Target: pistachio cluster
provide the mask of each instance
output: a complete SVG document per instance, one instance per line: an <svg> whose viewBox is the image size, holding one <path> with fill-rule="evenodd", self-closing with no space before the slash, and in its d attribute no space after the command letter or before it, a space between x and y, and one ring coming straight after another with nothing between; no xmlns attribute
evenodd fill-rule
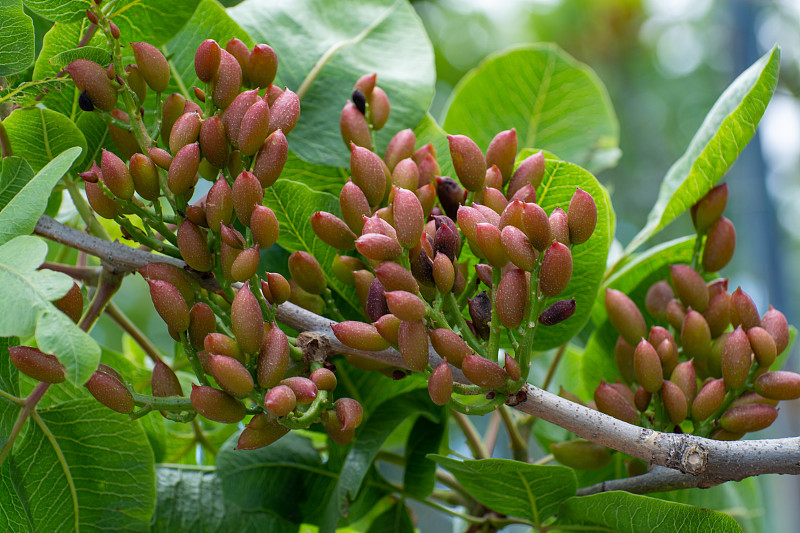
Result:
<svg viewBox="0 0 800 533"><path fill-rule="evenodd" d="M657 281L648 289L644 304L652 323L648 332L648 321L632 299L618 290L607 289L605 303L610 322L619 334L615 349L616 364L625 383L601 383L594 392L596 409L627 422L663 430L687 431L721 440L738 440L746 433L767 428L776 418L778 401L800 398L800 375L791 372L770 370L777 357L787 349L790 337L786 316L772 307L761 317L752 299L740 287L729 294L727 278L706 280L730 261L735 247L735 228L722 214L727 202L727 184L712 188L690 211L697 234L694 266L682 264L671 265L669 279Z"/></svg>

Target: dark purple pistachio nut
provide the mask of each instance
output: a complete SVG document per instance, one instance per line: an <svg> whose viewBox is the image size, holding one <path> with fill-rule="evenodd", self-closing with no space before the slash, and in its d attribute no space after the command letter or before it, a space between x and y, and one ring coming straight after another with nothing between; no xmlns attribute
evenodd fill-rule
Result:
<svg viewBox="0 0 800 533"><path fill-rule="evenodd" d="M231 319L231 327L240 349L246 353L255 353L259 351L264 338L264 323L261 309L255 296L251 291L249 284L244 284L237 292L232 303L230 315Z"/></svg>
<svg viewBox="0 0 800 533"><path fill-rule="evenodd" d="M288 158L288 143L282 130L278 129L268 135L255 157L252 171L264 188L268 188L277 181L285 165Z"/></svg>
<svg viewBox="0 0 800 533"><path fill-rule="evenodd" d="M347 321L336 324L332 324L331 327L337 339L347 346L360 350L371 351L379 351L389 347L389 343L381 336L376 327L370 324L354 321Z"/></svg>
<svg viewBox="0 0 800 533"><path fill-rule="evenodd" d="M634 365L634 356L635 346L630 344L621 336L619 336L615 346L615 362L620 374L626 382L631 383L636 380Z"/></svg>
<svg viewBox="0 0 800 533"><path fill-rule="evenodd" d="M436 253L442 253L454 262L460 251L460 238L457 226L448 216L435 216L434 221L436 230L434 238L433 247L434 257Z"/></svg>
<svg viewBox="0 0 800 533"><path fill-rule="evenodd" d="M445 176L436 177L436 191L440 204L446 215L452 219L456 218L459 206L463 204L465 200L467 192L453 179Z"/></svg>
<svg viewBox="0 0 800 533"><path fill-rule="evenodd" d="M211 82L212 91L211 95L215 105L222 109L227 108L233 101L239 93L240 88L242 84L243 73L240 65L236 58L227 51L221 50L219 67Z"/></svg>
<svg viewBox="0 0 800 533"><path fill-rule="evenodd" d="M310 221L312 229L318 238L327 244L339 250L345 251L354 250L356 236L350 229L344 221L332 214L327 212L318 211L312 214Z"/></svg>
<svg viewBox="0 0 800 533"><path fill-rule="evenodd" d="M264 398L264 407L266 412L273 416L278 417L285 416L294 410L297 405L297 399L293 390L288 385L279 385L267 391Z"/></svg>
<svg viewBox="0 0 800 533"><path fill-rule="evenodd" d="M433 276L433 262L430 258L427 251L423 249L416 251L412 249L409 254L410 264L410 268L413 276L420 286L431 287L435 287L435 280ZM422 240L427 239L423 235Z"/></svg>
<svg viewBox="0 0 800 533"><path fill-rule="evenodd" d="M497 316L503 326L509 329L514 329L520 325L523 319L528 297L528 282L525 271L518 269L512 269L504 274L497 288L496 296L494 297Z"/></svg>
<svg viewBox="0 0 800 533"><path fill-rule="evenodd" d="M595 390L594 395L594 401L599 411L630 424L638 425L639 417L634 407L614 388L609 385L602 380L600 384Z"/></svg>
<svg viewBox="0 0 800 533"><path fill-rule="evenodd" d="M590 238L596 226L597 220L597 209L594 198L588 193L578 188L570 200L567 212L570 240L572 244L577 245L584 243Z"/></svg>
<svg viewBox="0 0 800 533"><path fill-rule="evenodd" d="M735 249L736 241L736 233L733 223L728 219L724 217L720 217L711 227L709 231L704 245L702 257L702 264L704 269L709 272L717 272L726 266L732 258Z"/></svg>
<svg viewBox="0 0 800 533"><path fill-rule="evenodd" d="M777 417L778 411L775 407L763 404L749 404L731 408L720 417L720 426L725 430L734 433L745 433L757 431L767 428L774 422Z"/></svg>
<svg viewBox="0 0 800 533"><path fill-rule="evenodd" d="M124 200L130 200L135 192L134 183L128 168L122 160L118 156L113 153L103 149L101 160L101 180L115 196Z"/></svg>
<svg viewBox="0 0 800 533"><path fill-rule="evenodd" d="M209 251L206 238L200 228L188 220L184 220L178 227L177 232L177 238L178 246L182 257L189 267L200 272L210 271L213 266L213 257Z"/></svg>
<svg viewBox="0 0 800 533"><path fill-rule="evenodd" d="M573 315L576 309L576 303L575 298L570 298L572 299L561 300L554 303L547 307L539 316L539 323L545 326L555 325L568 319Z"/></svg>
<svg viewBox="0 0 800 533"><path fill-rule="evenodd" d="M334 373L327 368L319 368L310 374L309 379L316 385L319 390L333 391L337 385L337 379Z"/></svg>
<svg viewBox="0 0 800 533"><path fill-rule="evenodd" d="M469 355L464 358L462 365L462 370L467 378L473 383L481 387L489 389L502 389L505 385L509 377L505 370L496 363L480 356Z"/></svg>
<svg viewBox="0 0 800 533"><path fill-rule="evenodd" d="M76 86L80 91L84 91L93 106L106 111L112 110L116 106L118 95L116 90L107 76L105 69L93 61L86 59L75 59L65 69L73 80Z"/></svg>
<svg viewBox="0 0 800 533"><path fill-rule="evenodd" d="M254 389L254 382L252 376L242 363L231 357L220 355L209 354L207 364L211 374L217 383L222 389L233 397L240 398L247 396Z"/></svg>
<svg viewBox="0 0 800 533"><path fill-rule="evenodd" d="M702 421L707 419L721 407L725 397L726 391L725 382L721 379L714 379L703 386L691 404L691 414L693 419L697 421Z"/></svg>
<svg viewBox="0 0 800 533"><path fill-rule="evenodd" d="M599 444L589 441L580 439L576 440L550 444L551 451L556 460L561 464L577 470L595 470L603 468L611 462L613 456L609 449Z"/></svg>
<svg viewBox="0 0 800 533"><path fill-rule="evenodd" d="M555 240L545 252L539 274L539 287L542 293L546 296L551 297L559 295L567 286L571 278L573 268L571 251L567 247Z"/></svg>
<svg viewBox="0 0 800 533"><path fill-rule="evenodd" d="M265 44L256 44L250 54L247 66L247 73L250 83L254 87L258 87L265 88L270 86L274 80L278 69L278 58L273 48Z"/></svg>
<svg viewBox="0 0 800 533"><path fill-rule="evenodd" d="M297 376L286 378L280 382L281 385L285 385L292 389L296 397L297 403L299 405L305 405L309 404L315 400L318 394L318 390L315 384L308 378Z"/></svg>
<svg viewBox="0 0 800 533"><path fill-rule="evenodd" d="M129 44L133 51L136 63L142 76L152 90L159 93L164 91L169 84L170 74L169 64L164 56L156 47L144 42L137 42Z"/></svg>
<svg viewBox="0 0 800 533"><path fill-rule="evenodd" d="M372 148L372 140L369 125L366 118L356 106L352 102L348 101L345 105L340 116L340 132L345 145L349 147L356 146L369 150Z"/></svg>
<svg viewBox="0 0 800 533"><path fill-rule="evenodd" d="M148 279L151 298L157 311L166 324L174 331L180 333L185 331L189 328L190 320L189 307L178 289L173 285L165 281Z"/></svg>
<svg viewBox="0 0 800 533"><path fill-rule="evenodd" d="M214 333L216 329L216 318L214 313L208 305L202 302L197 302L191 308L189 314L190 319L188 333L190 342L195 349L200 350L204 349L204 343L206 336L210 333Z"/></svg>
<svg viewBox="0 0 800 533"><path fill-rule="evenodd" d="M700 233L704 233L709 228L720 218L726 206L728 197L728 188L726 182L714 187L690 209L691 217L696 230Z"/></svg>
<svg viewBox="0 0 800 533"><path fill-rule="evenodd" d="M508 197L513 197L517 191L527 184L531 184L534 188L538 188L543 178L545 170L545 161L543 152L540 151L528 157L521 162L514 173L508 185L506 193Z"/></svg>
<svg viewBox="0 0 800 533"><path fill-rule="evenodd" d="M125 385L118 377L98 369L90 378L85 385L87 389L98 402L115 411L124 414L131 413L135 406L133 397L131 393Z"/></svg>
<svg viewBox="0 0 800 533"><path fill-rule="evenodd" d="M786 348L790 341L790 334L788 324L784 314L770 306L769 310L765 314L761 319L760 326L768 332L774 339L776 346L776 352L780 355Z"/></svg>
<svg viewBox="0 0 800 533"><path fill-rule="evenodd" d="M787 371L775 371L771 372L767 372L757 377L754 382L755 391L763 397L776 400L792 400L800 398L800 375L796 373Z"/></svg>
<svg viewBox="0 0 800 533"><path fill-rule="evenodd" d="M517 154L518 144L516 129L513 128L509 130L502 131L493 138L488 147L486 153L486 162L487 166L491 166L496 165L502 176L502 185L506 184L511 178L513 173L515 160Z"/></svg>
<svg viewBox="0 0 800 533"><path fill-rule="evenodd" d="M185 146L176 153L168 170L168 187L173 194L182 195L189 193L197 182L200 159L200 151L198 143L193 143Z"/></svg>
<svg viewBox="0 0 800 533"><path fill-rule="evenodd" d="M244 404L223 391L209 386L201 386L193 385L190 397L192 405L199 414L206 418L215 422L233 424L237 423L245 417L246 411Z"/></svg>
<svg viewBox="0 0 800 533"><path fill-rule="evenodd" d="M289 363L290 357L290 346L286 334L277 327L272 327L266 335L260 348L256 366L256 373L258 384L263 388L270 388L276 386L283 378Z"/></svg>
<svg viewBox="0 0 800 533"><path fill-rule="evenodd" d="M250 218L256 205L261 205L264 194L264 190L255 175L247 171L243 171L237 177L233 184L232 191L233 207L237 217L241 223L248 227L250 226Z"/></svg>
<svg viewBox="0 0 800 533"><path fill-rule="evenodd" d="M536 204L532 203L524 203L522 209L521 218L522 224L521 228L529 240L532 246L541 252L547 249L553 241L554 236L551 230L551 225L546 214L542 208Z"/></svg>
<svg viewBox="0 0 800 533"><path fill-rule="evenodd" d="M668 304L674 297L672 289L666 280L660 280L652 285L648 290L645 299L645 307L652 316L658 320L666 320L666 308Z"/></svg>
<svg viewBox="0 0 800 533"><path fill-rule="evenodd" d="M684 356L700 360L704 360L708 355L711 347L711 334L709 326L702 314L690 308L684 319L681 329L681 342Z"/></svg>
<svg viewBox="0 0 800 533"><path fill-rule="evenodd" d="M647 335L647 331L645 321L641 313L635 303L626 295L622 292L614 289L606 289L605 305L609 320L614 327L629 344L634 346L638 344L641 339Z"/></svg>
<svg viewBox="0 0 800 533"><path fill-rule="evenodd" d="M448 329L443 328L429 330L430 342L437 353L448 361L457 368L461 368L464 360L466 356L474 354L466 343L459 335Z"/></svg>
<svg viewBox="0 0 800 533"><path fill-rule="evenodd" d="M740 286L732 293L730 306L731 316L731 322L735 328L740 325L746 330L760 325L761 321L755 304L750 296L741 290Z"/></svg>
<svg viewBox="0 0 800 533"><path fill-rule="evenodd" d="M10 360L19 371L28 376L38 381L50 383L60 383L66 380L66 369L63 364L59 361L55 355L43 352L35 348L24 346L13 346L8 348Z"/></svg>
<svg viewBox="0 0 800 533"><path fill-rule="evenodd" d="M644 338L637 345L634 352L634 369L637 380L641 386L645 388L648 392L654 393L659 391L662 387L663 375L663 371L661 361L655 348Z"/></svg>
<svg viewBox="0 0 800 533"><path fill-rule="evenodd" d="M723 347L721 363L722 376L728 389L736 389L744 385L747 379L751 363L751 347L747 335L740 325L727 339Z"/></svg>
<svg viewBox="0 0 800 533"><path fill-rule="evenodd" d="M673 287L678 297L683 304L701 313L705 310L708 305L708 292L706 284L701 275L690 266L681 264L670 265L670 275Z"/></svg>
<svg viewBox="0 0 800 533"><path fill-rule="evenodd" d="M440 365L435 368L428 381L428 391L432 401L437 405L443 406L449 403L453 390L453 381L452 374L446 357Z"/></svg>
<svg viewBox="0 0 800 533"><path fill-rule="evenodd" d="M476 335L483 339L488 339L490 335L490 325L492 314L492 303L485 290L481 291L472 299L467 298L469 312Z"/></svg>

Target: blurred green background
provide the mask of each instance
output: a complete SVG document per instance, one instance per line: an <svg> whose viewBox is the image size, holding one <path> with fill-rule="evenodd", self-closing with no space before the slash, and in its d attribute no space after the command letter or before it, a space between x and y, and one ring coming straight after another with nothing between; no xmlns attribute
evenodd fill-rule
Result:
<svg viewBox="0 0 800 533"><path fill-rule="evenodd" d="M413 3L435 47L438 80L431 112L440 122L446 112L450 94L460 79L489 55L519 43L554 42L578 60L591 66L607 86L619 120L622 156L617 167L601 172L597 178L609 188L617 217L617 240L626 245L642 226L657 195L659 183L671 164L681 155L717 97L736 76L777 42L782 48L781 82L756 135L726 178L732 192L726 214L735 223L739 239L734 261L722 272L730 278L731 291L739 285L753 297L762 314L770 303L785 313L793 325L800 324L797 301L800 294L800 209L800 101L800 2L796 0L437 0L420 0ZM763 509L747 516L732 499L730 511L748 523L747 531L793 531L800 525L800 510L796 504L800 491L800 480L791 476L771 476L761 479ZM140 277L128 277L115 301L165 352L172 353L173 344L162 321L153 313L146 286ZM758 436L769 437L800 435L796 402L786 404L777 424ZM108 348L120 350L119 330L105 316L93 333ZM425 530L454 527L449 521L416 506ZM687 215L658 235L661 241L693 232ZM495 448L499 457L508 448L501 439ZM788 365L800 370L796 352Z"/></svg>

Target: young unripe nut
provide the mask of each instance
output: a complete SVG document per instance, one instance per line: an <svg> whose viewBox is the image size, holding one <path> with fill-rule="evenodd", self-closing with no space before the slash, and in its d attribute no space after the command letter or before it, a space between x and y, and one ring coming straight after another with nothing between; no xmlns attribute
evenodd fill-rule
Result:
<svg viewBox="0 0 800 533"><path fill-rule="evenodd" d="M626 295L622 292L614 289L606 289L605 305L609 320L614 327L627 342L632 345L637 345L641 339L647 335L647 331L645 321L641 313L635 303Z"/></svg>
<svg viewBox="0 0 800 533"><path fill-rule="evenodd" d="M424 213L420 202L415 193L409 190L400 189L395 192L395 194L392 206L394 218L394 226L396 230L398 242L405 248L412 248L417 245L422 234L424 223Z"/></svg>
<svg viewBox="0 0 800 533"><path fill-rule="evenodd" d="M196 75L203 83L209 83L213 78L219 67L221 55L221 50L217 42L212 39L207 39L200 44L196 50L194 62Z"/></svg>
<svg viewBox="0 0 800 533"><path fill-rule="evenodd" d="M38 381L49 383L60 383L66 380L66 369L63 364L59 361L55 355L46 353L34 348L25 346L13 346L8 349L10 360L19 371L28 376Z"/></svg>
<svg viewBox="0 0 800 533"><path fill-rule="evenodd" d="M637 380L642 387L649 392L656 393L662 388L663 372L661 361L655 348L645 339L641 339L635 349L634 356L634 369Z"/></svg>
<svg viewBox="0 0 800 533"><path fill-rule="evenodd" d="M208 272L213 266L213 257L209 251L206 239L200 228L188 220L184 220L178 227L177 232L177 236L178 248L182 257L189 267L200 272Z"/></svg>
<svg viewBox="0 0 800 533"><path fill-rule="evenodd" d="M133 397L131 393L122 381L117 377L101 370L97 370L84 385L87 389L98 402L113 410L123 414L131 413L135 406Z"/></svg>
<svg viewBox="0 0 800 533"><path fill-rule="evenodd" d="M548 220L549 222L551 234L553 239L567 246L571 244L569 236L568 217L566 213L561 208L557 207L552 211Z"/></svg>
<svg viewBox="0 0 800 533"><path fill-rule="evenodd" d="M538 188L543 178L545 170L545 161L543 152L541 151L529 156L520 163L510 180L506 193L508 197L513 197L516 192L527 184L531 184L534 188Z"/></svg>
<svg viewBox="0 0 800 533"><path fill-rule="evenodd" d="M501 268L508 263L509 257L502 243L502 235L499 229L494 225L487 223L480 223L476 225L476 242L482 254L491 266L497 268Z"/></svg>
<svg viewBox="0 0 800 533"><path fill-rule="evenodd" d="M362 190L370 206L378 205L383 199L386 189L386 178L380 158L367 148L351 145L350 168L353 182Z"/></svg>
<svg viewBox="0 0 800 533"><path fill-rule="evenodd" d="M518 269L512 269L503 276L497 288L496 296L494 297L497 316L503 326L509 329L514 329L522 323L523 318L528 296L528 282L525 271Z"/></svg>
<svg viewBox="0 0 800 533"><path fill-rule="evenodd" d="M279 327L272 327L266 335L260 349L256 366L256 371L258 384L263 388L267 388L274 387L282 380L288 366L290 358L290 346L286 335Z"/></svg>
<svg viewBox="0 0 800 533"><path fill-rule="evenodd" d="M52 302L54 306L68 316L76 324L79 322L83 312L83 296L79 286L73 281L73 285L65 295L59 299Z"/></svg>
<svg viewBox="0 0 800 533"><path fill-rule="evenodd" d="M747 330L747 336L751 347L759 366L763 368L769 368L775 360L777 356L777 351L775 341L767 331L760 327L756 326Z"/></svg>
<svg viewBox="0 0 800 533"><path fill-rule="evenodd" d="M576 303L575 298L570 298L572 299L561 300L552 304L543 311L539 316L539 323L545 326L555 325L568 319L573 315L576 309Z"/></svg>
<svg viewBox="0 0 800 533"><path fill-rule="evenodd" d="M212 91L211 95L215 105L222 109L227 108L238 94L242 83L242 70L237 60L230 53L225 50L221 50L219 67L211 82Z"/></svg>
<svg viewBox="0 0 800 533"><path fill-rule="evenodd" d="M190 318L188 333L190 342L195 349L202 350L204 346L204 340L208 334L215 332L216 328L216 318L214 313L208 305L202 302L197 302L192 307L189 314Z"/></svg>
<svg viewBox="0 0 800 533"><path fill-rule="evenodd" d="M550 448L553 455L558 462L564 465L577 470L595 470L603 468L609 464L614 457L605 446L582 439L550 444Z"/></svg>
<svg viewBox="0 0 800 533"><path fill-rule="evenodd" d="M279 423L275 417L264 413L259 413L253 417L248 425L242 432L234 449L251 450L261 448L273 443L288 433L291 430Z"/></svg>
<svg viewBox="0 0 800 533"><path fill-rule="evenodd" d="M720 426L727 431L735 433L744 433L758 431L766 428L772 424L777 417L778 411L775 407L763 404L749 404L731 408L720 417Z"/></svg>
<svg viewBox="0 0 800 533"><path fill-rule="evenodd" d="M590 238L596 226L597 220L597 208L593 197L588 193L578 188L571 198L567 212L570 240L572 244L577 245L584 243Z"/></svg>
<svg viewBox="0 0 800 533"><path fill-rule="evenodd" d="M384 160L390 172L393 171L398 162L402 160L413 156L416 142L415 135L411 129L405 129L396 133L390 141L388 145L384 156Z"/></svg>
<svg viewBox="0 0 800 533"><path fill-rule="evenodd" d="M142 76L152 90L159 93L164 91L169 84L170 74L169 64L163 54L155 47L147 43L142 42L130 43L136 62Z"/></svg>
<svg viewBox="0 0 800 533"><path fill-rule="evenodd" d="M724 217L720 217L714 224L709 231L704 245L702 257L702 264L704 269L709 272L717 272L726 266L731 259L734 253L736 241L736 233L733 223L728 219Z"/></svg>
<svg viewBox="0 0 800 533"><path fill-rule="evenodd" d="M261 347L264 337L264 323L261 308L248 283L238 290L232 302L230 315L231 319L231 328L242 351L246 353L257 353Z"/></svg>
<svg viewBox="0 0 800 533"><path fill-rule="evenodd" d="M488 147L486 153L486 166L496 166L502 176L502 185L506 184L511 178L513 173L515 159L517 154L518 142L516 133L516 129L512 129L500 132L493 138Z"/></svg>
<svg viewBox="0 0 800 533"><path fill-rule="evenodd" d="M419 320L415 321L403 321L400 325L398 331L398 348L405 364L410 369L417 372L421 372L427 367L428 361L428 339L426 330L423 323Z"/></svg>
<svg viewBox="0 0 800 533"><path fill-rule="evenodd" d="M428 391L432 401L437 405L442 406L449 403L453 390L453 380L451 371L446 357L440 365L435 368L428 381Z"/></svg>
<svg viewBox="0 0 800 533"><path fill-rule="evenodd" d="M556 296L565 290L571 278L573 268L571 252L567 246L556 241L545 251L539 275L539 286L542 293L546 296L551 297Z"/></svg>
<svg viewBox="0 0 800 533"><path fill-rule="evenodd" d="M350 147L354 146L361 147L367 150L371 150L372 146L372 140L369 125L366 118L354 104L353 102L348 101L345 105L340 116L340 130L342 138L346 146Z"/></svg>
<svg viewBox="0 0 800 533"><path fill-rule="evenodd" d="M542 208L536 204L532 203L525 203L522 207L521 217L522 229L528 238L532 246L541 252L547 249L552 243L554 236L551 231L551 224L546 214Z"/></svg>
<svg viewBox="0 0 800 533"><path fill-rule="evenodd" d="M297 405L296 395L292 389L286 385L279 385L272 388L265 394L264 401L264 407L267 413L276 417L281 417L286 415L293 411Z"/></svg>
<svg viewBox="0 0 800 533"><path fill-rule="evenodd" d="M509 377L505 370L496 363L480 356L470 355L464 358L462 365L462 370L467 378L473 383L481 387L489 389L502 389Z"/></svg>
<svg viewBox="0 0 800 533"><path fill-rule="evenodd" d="M208 386L201 386L193 385L190 397L192 405L199 414L210 420L221 423L235 424L242 420L246 414L246 410L244 404L221 390Z"/></svg>
<svg viewBox="0 0 800 533"><path fill-rule="evenodd" d="M670 381L676 384L682 391L687 400L688 405L691 405L697 394L697 376L692 360L682 362L676 365L670 376Z"/></svg>
<svg viewBox="0 0 800 533"><path fill-rule="evenodd" d="M488 341L490 334L490 324L492 317L492 303L485 290L481 291L472 299L467 299L470 316L472 320L472 326L477 337Z"/></svg>
<svg viewBox="0 0 800 533"><path fill-rule="evenodd" d="M397 257L402 254L402 247L395 237L374 233L367 233L355 240L355 246L360 254L369 259L376 261L389 261Z"/></svg>
<svg viewBox="0 0 800 533"><path fill-rule="evenodd" d="M787 371L774 371L772 372L767 372L757 377L754 382L754 387L756 392L764 397L776 400L792 400L800 398L800 375L796 373Z"/></svg>
<svg viewBox="0 0 800 533"><path fill-rule="evenodd" d="M533 271L535 267L538 254L533 248L526 235L519 228L509 225L502 228L501 237L501 241L508 258L514 265L523 270L528 271Z"/></svg>
<svg viewBox="0 0 800 533"><path fill-rule="evenodd" d="M156 361L151 376L151 386L152 394L157 397L183 396L183 391L177 376L171 368L161 361Z"/></svg>
<svg viewBox="0 0 800 533"><path fill-rule="evenodd" d="M253 165L252 171L264 188L270 187L279 177L288 159L288 143L283 131L279 129L269 134L256 155Z"/></svg>
<svg viewBox="0 0 800 533"><path fill-rule="evenodd" d="M244 249L236 258L231 265L231 276L234 281L240 282L244 282L250 279L257 272L260 260L259 248L257 244L256 246Z"/></svg>
<svg viewBox="0 0 800 533"><path fill-rule="evenodd" d="M702 198L695 204L691 207L690 212L695 229L702 234L718 220L726 207L728 195L728 188L726 183L714 187Z"/></svg>
<svg viewBox="0 0 800 533"><path fill-rule="evenodd" d="M384 339L373 325L355 321L346 321L336 324L332 324L331 328L338 340L347 346L355 349L369 351L379 351L390 347L389 343Z"/></svg>
<svg viewBox="0 0 800 533"><path fill-rule="evenodd" d="M707 383L699 392L692 403L691 408L692 418L697 421L702 421L707 419L721 407L725 397L726 389L723 379L716 379Z"/></svg>
<svg viewBox="0 0 800 533"><path fill-rule="evenodd" d="M690 358L696 358L703 361L708 355L711 347L711 335L709 327L705 319L701 314L691 308L686 315L681 328L681 342L683 349L684 355Z"/></svg>
<svg viewBox="0 0 800 533"><path fill-rule="evenodd" d="M265 44L256 44L250 54L247 69L247 74L250 82L253 87L269 87L275 79L278 67L278 58L273 48Z"/></svg>
<svg viewBox="0 0 800 533"><path fill-rule="evenodd" d="M419 287L417 282L409 271L398 263L387 261L381 263L374 268L377 278L383 286L386 291L405 291L414 294L419 293ZM363 264L358 259L347 257L350 260L355 260L354 266L359 265L363 269ZM358 268L353 269L358 271Z"/></svg>
<svg viewBox="0 0 800 533"><path fill-rule="evenodd" d="M700 274L688 265L679 264L670 266L670 274L673 286L678 297L683 304L701 313L705 310L708 305L708 291L705 282Z"/></svg>
<svg viewBox="0 0 800 533"><path fill-rule="evenodd" d="M740 325L728 338L725 343L722 352L722 358L721 362L722 376L728 389L736 389L744 385L747 379L751 364L751 347L747 335Z"/></svg>
<svg viewBox="0 0 800 533"><path fill-rule="evenodd" d="M270 107L269 130L270 134L280 129L284 135L288 135L298 122L300 114L300 101L298 96L291 90L285 89L279 97L274 101Z"/></svg>
<svg viewBox="0 0 800 533"><path fill-rule="evenodd" d="M634 359L635 347L624 340L623 336L619 336L615 345L615 362L620 374L627 383L633 383L636 379L634 364Z"/></svg>
<svg viewBox="0 0 800 533"><path fill-rule="evenodd" d="M342 430L347 431L355 429L359 427L363 419L363 408L359 402L351 398L339 398L334 404L336 416L341 426Z"/></svg>
<svg viewBox="0 0 800 533"><path fill-rule="evenodd" d="M760 325L760 318L756 307L751 297L742 291L740 286L732 293L730 306L731 316L731 322L735 328L740 325L746 330Z"/></svg>
<svg viewBox="0 0 800 533"><path fill-rule="evenodd" d="M669 303L674 297L674 293L666 280L660 280L652 285L648 290L645 299L645 306L648 312L655 318L662 321L666 319L666 308Z"/></svg>
<svg viewBox="0 0 800 533"><path fill-rule="evenodd" d="M771 307L761 319L760 326L768 332L774 339L776 346L776 353L781 354L786 348L790 341L790 334L787 320L781 312Z"/></svg>

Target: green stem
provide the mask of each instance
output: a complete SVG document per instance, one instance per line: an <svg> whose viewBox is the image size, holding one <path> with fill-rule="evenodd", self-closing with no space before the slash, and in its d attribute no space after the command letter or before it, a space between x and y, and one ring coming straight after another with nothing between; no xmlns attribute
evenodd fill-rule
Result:
<svg viewBox="0 0 800 533"><path fill-rule="evenodd" d="M138 242L145 245L153 250L175 258L182 259L182 257L179 250L170 244L159 241L153 237L148 236L130 222L128 219L118 215L114 220L127 231L132 238Z"/></svg>
<svg viewBox="0 0 800 533"><path fill-rule="evenodd" d="M198 295L198 299L207 304L211 308L215 315L217 326L222 332L231 337L234 336L230 328L230 319L229 314L220 308L218 304L211 298L202 293Z"/></svg>
<svg viewBox="0 0 800 533"><path fill-rule="evenodd" d="M173 396L167 397L158 397L142 394L129 389L134 399L135 404L141 406L149 406L154 410L173 412L179 412L194 411L190 398L186 397Z"/></svg>
<svg viewBox="0 0 800 533"><path fill-rule="evenodd" d="M192 369L199 381L203 385L209 385L208 381L198 356L188 339L188 333L181 334L181 343L187 358L192 366Z"/></svg>
<svg viewBox="0 0 800 533"><path fill-rule="evenodd" d="M338 309L333 299L332 292L329 287L325 288L324 298L325 304L327 309L334 319L341 322L346 320L345 318Z"/></svg>
<svg viewBox="0 0 800 533"><path fill-rule="evenodd" d="M15 441L28 417L33 413L36 405L41 399L49 388L50 383L40 382L26 399L23 408L18 417L14 425L6 443L0 452L0 464L1 466L12 449Z"/></svg>
<svg viewBox="0 0 800 533"><path fill-rule="evenodd" d="M153 141L154 144L160 135L160 131L162 122L162 110L163 102L162 93L158 92L156 95L155 122L152 131L149 136Z"/></svg>
<svg viewBox="0 0 800 533"><path fill-rule="evenodd" d="M218 453L218 448L211 443L208 439L205 433L199 423L195 418L192 422L192 426L195 436L195 440L209 453L213 456L216 456Z"/></svg>
<svg viewBox="0 0 800 533"><path fill-rule="evenodd" d="M127 333L132 337L135 341L155 363L162 361L160 352L155 346L144 334L112 301L108 305L104 311Z"/></svg>
<svg viewBox="0 0 800 533"><path fill-rule="evenodd" d="M492 281L491 298L492 304L490 334L488 352L487 356L490 361L496 362L498 359L498 355L500 343L501 327L500 321L497 312L496 299L497 301L497 288L500 283L502 273L500 268L496 267L492 269Z"/></svg>
<svg viewBox="0 0 800 533"><path fill-rule="evenodd" d="M499 405L498 410L509 436L510 445L514 459L518 461L528 463L528 445L520 432L515 420L508 408L504 405Z"/></svg>
<svg viewBox="0 0 800 533"><path fill-rule="evenodd" d="M694 245L692 258L691 265L693 269L697 270L701 273L699 269L701 266L700 261L700 257L702 250L703 241L702 234L698 233Z"/></svg>
<svg viewBox="0 0 800 533"><path fill-rule="evenodd" d="M486 357L486 350L478 340L474 336L468 326L460 310L452 292L451 292L444 296L444 301L443 301L446 312L450 315L450 318L455 320L460 330L460 333L463 339L479 354L484 357Z"/></svg>
<svg viewBox="0 0 800 533"><path fill-rule="evenodd" d="M499 405L504 403L507 398L504 394L496 393L495 397L483 404L475 405L466 405L453 398L452 397L448 405L454 410L462 414L480 416L491 412Z"/></svg>
<svg viewBox="0 0 800 533"><path fill-rule="evenodd" d="M521 371L523 376L527 376L529 372L532 355L533 342L538 324L538 318L541 313L545 299L539 290L539 275L544 255L544 253L540 253L536 263L534 271L531 273L528 300L528 315L524 324L524 333L523 338L520 344L519 354L517 359L520 364Z"/></svg>
<svg viewBox="0 0 800 533"><path fill-rule="evenodd" d="M25 404L25 400L12 395L0 389L0 397L1 397L13 403L15 403L20 406L24 406Z"/></svg>
<svg viewBox="0 0 800 533"><path fill-rule="evenodd" d="M562 344L558 349L555 356L548 369L548 372L543 383L541 388L546 391L564 354L566 349L567 344Z"/></svg>
<svg viewBox="0 0 800 533"><path fill-rule="evenodd" d="M474 458L477 459L484 459L488 458L488 453L481 438L476 429L469 419L463 414L457 411L452 411L451 413L453 418L459 426L466 439L466 442L471 451Z"/></svg>
<svg viewBox="0 0 800 533"><path fill-rule="evenodd" d="M477 385L464 384L456 382L453 383L454 392L464 395L469 395L486 394L487 390Z"/></svg>
<svg viewBox="0 0 800 533"><path fill-rule="evenodd" d="M156 213L152 212L152 213L143 206L138 205L135 201L130 201L125 203L124 202L124 207L130 209L135 214L141 218L144 223L148 224L156 230L168 241L175 246L178 246L177 238L173 231L168 228L161 219L157 217Z"/></svg>
<svg viewBox="0 0 800 533"><path fill-rule="evenodd" d="M302 415L298 417L289 417L277 420L283 425L291 429L304 429L309 427L319 416L327 402L328 391L323 390L318 392L317 396Z"/></svg>
<svg viewBox="0 0 800 533"><path fill-rule="evenodd" d="M250 281L250 287L251 291L255 296L261 309L263 319L268 323L272 323L274 320L275 313L273 309L265 299L261 290L260 284L260 280L257 274L254 274Z"/></svg>

